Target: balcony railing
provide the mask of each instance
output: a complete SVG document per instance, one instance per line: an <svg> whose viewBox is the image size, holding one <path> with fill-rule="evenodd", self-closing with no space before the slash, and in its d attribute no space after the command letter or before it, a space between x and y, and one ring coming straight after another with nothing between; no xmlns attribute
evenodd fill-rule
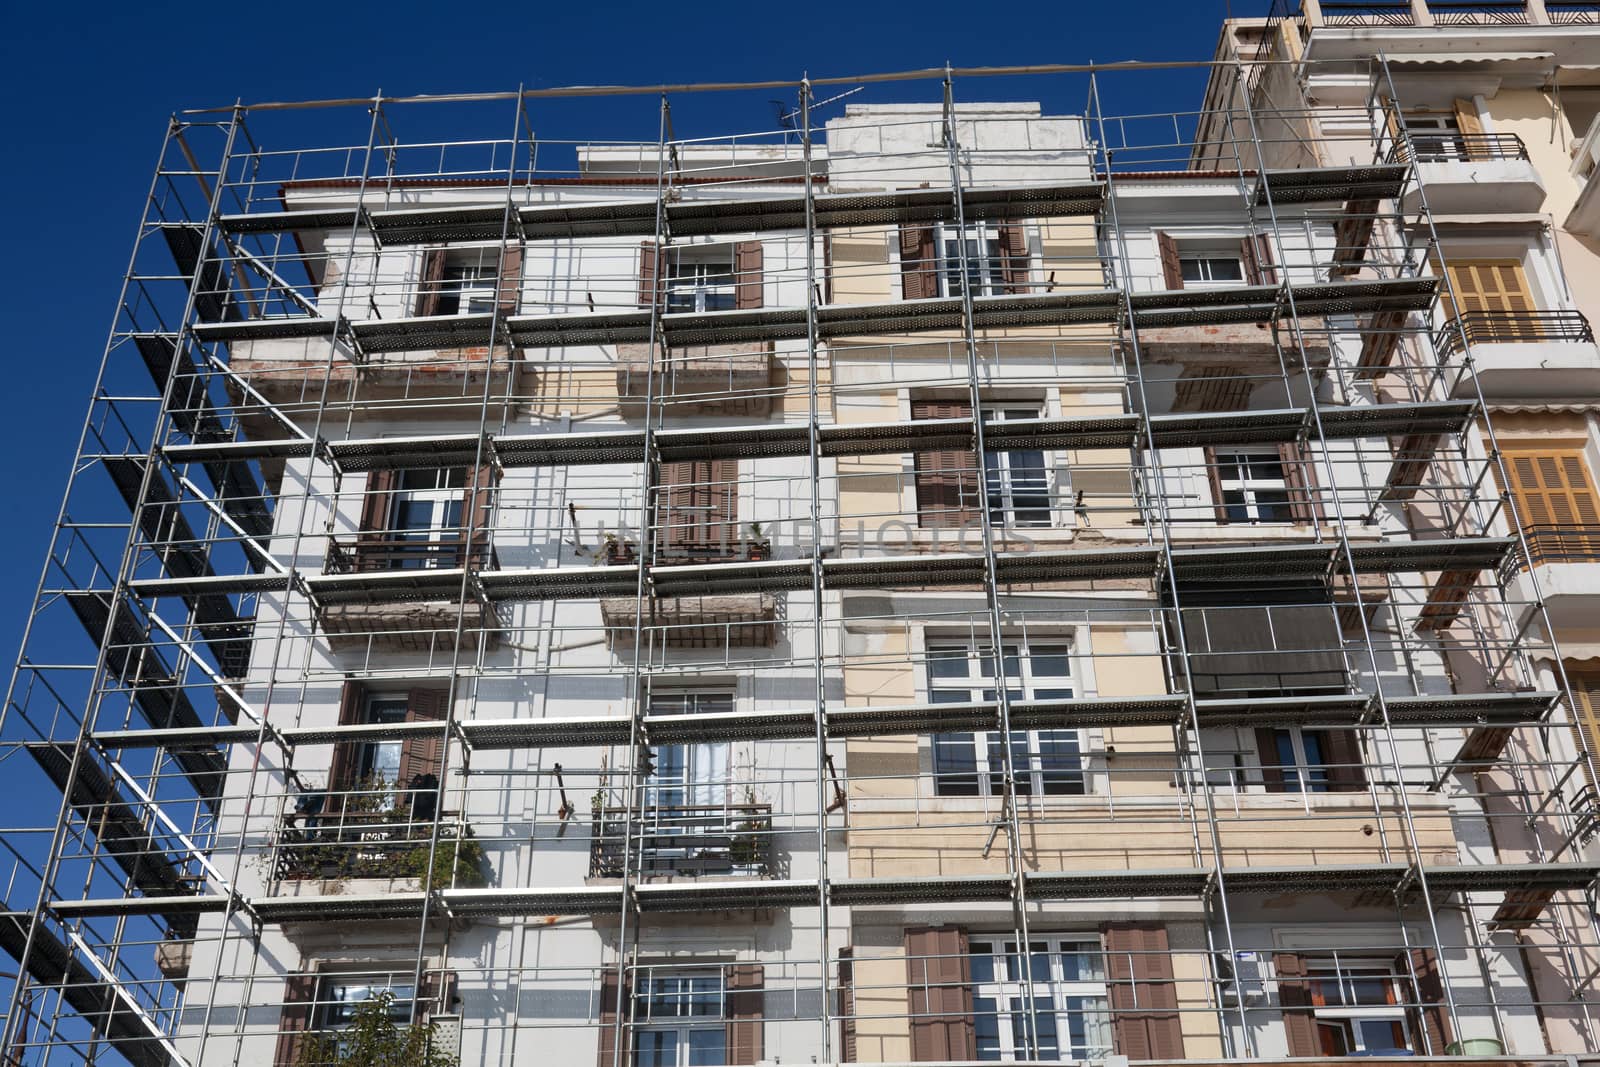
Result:
<svg viewBox="0 0 1600 1067"><path fill-rule="evenodd" d="M1527 24L1529 20L1525 0L1429 0L1428 8L1437 26L1476 25L1518 25Z"/></svg>
<svg viewBox="0 0 1600 1067"><path fill-rule="evenodd" d="M451 812L437 813L437 788L422 788L395 793L389 810L363 810L391 803L388 793L308 793L297 810L285 815L277 835L274 874L281 881L369 878L423 878L426 874L436 812L439 816L438 845L434 852L434 880L435 884L482 885L482 849Z"/></svg>
<svg viewBox="0 0 1600 1067"><path fill-rule="evenodd" d="M1559 342L1594 343L1595 337L1591 324L1582 313L1574 309L1519 311L1468 311L1447 322L1435 335L1435 346L1440 358L1452 358L1461 354L1466 346L1481 344Z"/></svg>
<svg viewBox="0 0 1600 1067"><path fill-rule="evenodd" d="M636 858L635 873L650 875L683 875L729 874L765 877L770 871L771 806L765 803L649 806L634 814L630 827L627 808L602 808L594 810L590 862L590 877L621 877L630 843Z"/></svg>
<svg viewBox="0 0 1600 1067"><path fill-rule="evenodd" d="M1595 0L1546 0L1546 11L1551 23L1557 25L1600 24L1600 3Z"/></svg>
<svg viewBox="0 0 1600 1067"><path fill-rule="evenodd" d="M1562 563L1600 562L1600 524L1534 524L1523 527L1523 532L1528 544L1530 560L1535 565Z"/></svg>
<svg viewBox="0 0 1600 1067"><path fill-rule="evenodd" d="M478 569L495 567L493 550L487 533L479 532L469 543L464 531L455 530L443 537L427 538L399 531L378 531L364 532L352 537L330 537L325 564L326 573L341 574L404 570L440 569L466 566Z"/></svg>
<svg viewBox="0 0 1600 1067"><path fill-rule="evenodd" d="M1410 130L1396 141L1389 154L1391 162L1437 163L1442 162L1473 162L1503 160L1529 160L1526 143L1516 134L1463 133L1455 131Z"/></svg>
<svg viewBox="0 0 1600 1067"><path fill-rule="evenodd" d="M1331 27L1379 25L1408 26L1413 24L1413 17L1410 3L1406 0L1392 0L1388 2L1343 2L1339 0L1323 0L1321 7L1323 24Z"/></svg>

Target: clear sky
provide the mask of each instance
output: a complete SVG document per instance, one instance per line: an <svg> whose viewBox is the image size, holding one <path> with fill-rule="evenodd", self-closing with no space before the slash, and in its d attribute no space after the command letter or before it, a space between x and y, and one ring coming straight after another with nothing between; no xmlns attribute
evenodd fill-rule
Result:
<svg viewBox="0 0 1600 1067"><path fill-rule="evenodd" d="M0 654L9 670L56 513L167 118L181 108L258 101L446 92L587 84L647 84L815 77L935 67L1211 58L1229 0L1148 0L1139 4L874 2L752 4L718 0L640 5L551 0L538 3L247 4L37 0L9 5L0 56L7 119L0 192L9 209L0 275L12 365L0 477ZM1140 87L1121 102L1129 110L1179 110L1197 106L1204 75L1185 71L1141 76ZM772 119L764 100L741 99L737 106L764 110L716 129L763 129ZM694 115L722 105L705 97L676 111L693 136ZM1027 90L1009 81L990 84L985 99L1019 98ZM642 130L596 129L593 136L654 136L646 111ZM1263 15L1267 1L1234 0L1233 15ZM1047 111L1079 111L1082 99L1045 100Z"/></svg>

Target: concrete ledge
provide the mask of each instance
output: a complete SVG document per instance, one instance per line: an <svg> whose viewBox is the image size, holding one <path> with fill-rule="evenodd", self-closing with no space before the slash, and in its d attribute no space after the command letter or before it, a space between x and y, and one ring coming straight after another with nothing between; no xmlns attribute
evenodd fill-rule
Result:
<svg viewBox="0 0 1600 1067"><path fill-rule="evenodd" d="M777 597L771 594L751 593L695 597L661 598L646 602L645 629L654 633L653 643L674 648L773 647L777 638ZM613 648L633 647L637 600L632 597L610 597L601 599L602 619L607 631L607 644Z"/></svg>

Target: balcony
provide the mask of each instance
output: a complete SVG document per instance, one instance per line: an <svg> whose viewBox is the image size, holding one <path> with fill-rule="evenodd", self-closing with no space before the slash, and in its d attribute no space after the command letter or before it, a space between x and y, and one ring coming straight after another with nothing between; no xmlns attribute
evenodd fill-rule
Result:
<svg viewBox="0 0 1600 1067"><path fill-rule="evenodd" d="M653 384L649 378L651 345L624 344L618 346L617 377L618 393L626 414L639 415L650 392L673 414L715 413L765 417L770 413L774 395L782 395L783 384L773 387L771 380L775 361L770 344L752 345L733 344L680 346L673 349L670 356L657 366Z"/></svg>
<svg viewBox="0 0 1600 1067"><path fill-rule="evenodd" d="M1385 2L1345 2L1341 0L1324 0L1320 5L1322 26L1334 27L1371 26L1413 26L1413 15L1410 0L1389 0Z"/></svg>
<svg viewBox="0 0 1600 1067"><path fill-rule="evenodd" d="M318 605L317 618L334 651L449 652L455 643L458 616L462 616L461 641L463 649L475 649L480 636L493 633L494 614L482 599L469 594L465 602L456 596ZM459 529L443 537L419 538L401 531L381 530L328 539L324 573L332 575L365 575L439 571L464 567L469 571L496 570L499 564L486 531L469 536Z"/></svg>
<svg viewBox="0 0 1600 1067"><path fill-rule="evenodd" d="M285 815L276 838L272 871L281 895L330 895L353 890L352 882L369 883L358 888L379 888L384 891L419 888L427 872L438 790L417 788L402 795L390 805L393 794L372 790L349 793L314 793L303 796L300 808ZM473 887L485 885L482 848L452 812L442 812L438 828L438 843L433 856L434 887Z"/></svg>
<svg viewBox="0 0 1600 1067"><path fill-rule="evenodd" d="M1436 26L1479 26L1524 25L1529 23L1525 0L1428 0L1428 9Z"/></svg>
<svg viewBox="0 0 1600 1067"><path fill-rule="evenodd" d="M1523 531L1528 543L1531 566L1536 575L1552 624L1558 629L1573 627L1589 628L1600 615L1600 525L1587 524L1527 525ZM1533 589L1523 576L1518 576L1518 600L1531 605Z"/></svg>
<svg viewBox="0 0 1600 1067"><path fill-rule="evenodd" d="M772 873L771 850L771 805L761 803L648 806L630 820L627 808L609 807L594 810L589 876L596 879L621 878L628 849L634 850L634 873L641 878L667 878L713 876L767 877Z"/></svg>
<svg viewBox="0 0 1600 1067"><path fill-rule="evenodd" d="M1390 155L1390 162L1410 162L1416 166L1417 180L1402 196L1402 208L1408 212L1419 210L1421 191L1425 192L1430 211L1437 215L1527 212L1538 211L1545 200L1545 187L1520 137L1514 134L1473 134L1450 131L1410 131L1396 143Z"/></svg>
<svg viewBox="0 0 1600 1067"><path fill-rule="evenodd" d="M1471 362L1465 365L1451 392L1458 398L1469 397L1477 390L1489 401L1559 397L1570 398L1600 394L1600 353L1591 324L1580 311L1564 309L1521 312L1497 311L1470 311L1446 323L1435 335L1435 346L1440 360L1461 363L1470 348Z"/></svg>

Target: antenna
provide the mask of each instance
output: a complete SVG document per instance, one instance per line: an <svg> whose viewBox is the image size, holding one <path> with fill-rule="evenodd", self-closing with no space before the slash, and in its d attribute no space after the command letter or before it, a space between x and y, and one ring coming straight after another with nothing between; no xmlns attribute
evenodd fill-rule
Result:
<svg viewBox="0 0 1600 1067"><path fill-rule="evenodd" d="M779 100L770 100L776 109L778 122L781 128L787 131L797 130L796 121L800 115L800 109L790 107L786 102ZM859 86L812 104L811 109L813 113L824 106L864 90L865 86Z"/></svg>

